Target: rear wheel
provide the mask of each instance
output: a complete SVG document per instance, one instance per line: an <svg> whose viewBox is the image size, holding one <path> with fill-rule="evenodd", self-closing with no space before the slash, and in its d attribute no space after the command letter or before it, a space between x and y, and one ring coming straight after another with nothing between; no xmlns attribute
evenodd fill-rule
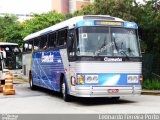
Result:
<svg viewBox="0 0 160 120"><path fill-rule="evenodd" d="M67 88L67 86L65 81L63 77L63 81L61 86L61 90L64 101L69 102L70 100L70 95L68 95L67 91L68 93Z"/></svg>
<svg viewBox="0 0 160 120"><path fill-rule="evenodd" d="M30 87L32 90L35 90L36 88L35 84L34 86L33 83L32 74L30 72L30 83L29 81Z"/></svg>

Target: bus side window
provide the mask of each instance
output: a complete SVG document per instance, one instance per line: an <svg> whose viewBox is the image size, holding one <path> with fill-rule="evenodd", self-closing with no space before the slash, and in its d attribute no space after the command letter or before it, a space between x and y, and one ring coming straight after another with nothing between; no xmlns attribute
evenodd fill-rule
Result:
<svg viewBox="0 0 160 120"><path fill-rule="evenodd" d="M38 50L39 48L39 38L35 38L34 41L34 47L33 48L34 50Z"/></svg>
<svg viewBox="0 0 160 120"><path fill-rule="evenodd" d="M57 38L58 42L58 45L61 46L66 45L67 34L67 30L65 29L66 30L62 30L58 32L58 40Z"/></svg>
<svg viewBox="0 0 160 120"><path fill-rule="evenodd" d="M56 46L56 32L52 33L49 34L48 45L49 48L52 48Z"/></svg>
<svg viewBox="0 0 160 120"><path fill-rule="evenodd" d="M40 37L40 49L46 49L47 47L47 35L44 35Z"/></svg>
<svg viewBox="0 0 160 120"><path fill-rule="evenodd" d="M27 52L28 50L28 43L26 41L23 46L23 52Z"/></svg>

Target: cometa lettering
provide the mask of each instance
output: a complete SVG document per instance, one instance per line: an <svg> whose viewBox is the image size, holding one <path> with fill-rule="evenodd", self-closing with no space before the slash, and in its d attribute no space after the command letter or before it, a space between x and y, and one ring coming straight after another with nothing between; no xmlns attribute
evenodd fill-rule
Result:
<svg viewBox="0 0 160 120"><path fill-rule="evenodd" d="M104 61L113 62L111 61L116 62L121 62L122 60L122 58L110 58L106 57L105 56Z"/></svg>

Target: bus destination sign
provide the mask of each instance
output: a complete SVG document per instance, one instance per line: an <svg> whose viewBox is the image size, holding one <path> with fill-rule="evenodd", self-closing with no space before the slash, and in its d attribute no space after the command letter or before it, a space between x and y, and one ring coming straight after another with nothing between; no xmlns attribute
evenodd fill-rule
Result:
<svg viewBox="0 0 160 120"><path fill-rule="evenodd" d="M107 21L95 21L94 24L97 25L101 25L114 26L123 26L123 23L121 22Z"/></svg>

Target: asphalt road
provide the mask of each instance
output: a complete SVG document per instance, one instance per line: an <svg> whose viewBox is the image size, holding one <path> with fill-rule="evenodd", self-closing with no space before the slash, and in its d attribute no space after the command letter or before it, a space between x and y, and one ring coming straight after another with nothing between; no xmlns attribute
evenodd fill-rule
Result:
<svg viewBox="0 0 160 120"><path fill-rule="evenodd" d="M69 113L86 113L84 114L91 113L142 113L160 113L160 96L155 96L145 95L133 97L124 97L122 98L118 101L111 101L110 99L102 98L94 98L90 99L86 98L75 98L70 102L64 102L62 99L60 94L56 93L44 89L40 89L35 91L30 90L28 83L24 83L20 84L15 84L16 95L12 95L4 96L1 92L0 95L0 113L33 113L31 114L37 113L42 114L42 113L46 114L47 113L51 114L62 113L62 114Z"/></svg>

